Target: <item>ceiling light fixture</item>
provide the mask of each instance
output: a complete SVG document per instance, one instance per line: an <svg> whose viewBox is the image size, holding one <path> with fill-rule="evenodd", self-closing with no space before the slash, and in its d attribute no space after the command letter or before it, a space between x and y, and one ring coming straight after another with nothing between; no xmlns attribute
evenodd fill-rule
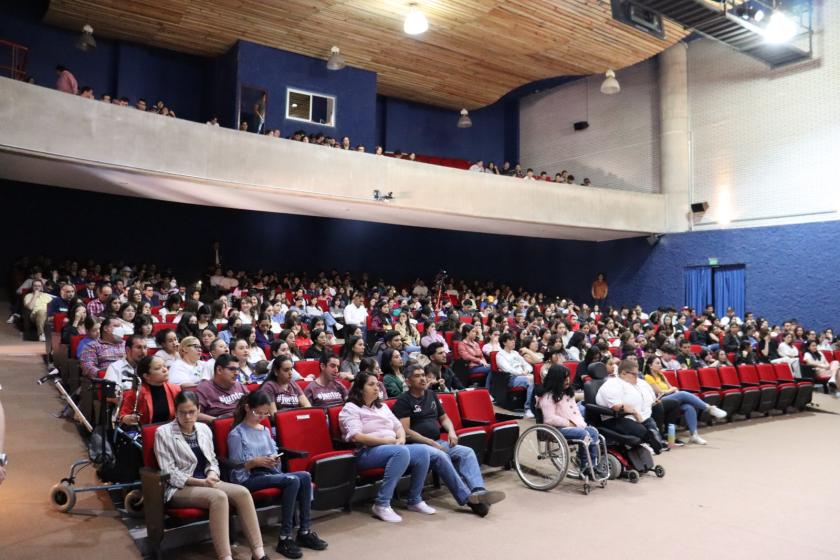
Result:
<svg viewBox="0 0 840 560"><path fill-rule="evenodd" d="M608 69L605 75L606 77L601 85L600 90L603 94L610 95L619 93L621 88L619 83L615 77L615 73L612 69Z"/></svg>
<svg viewBox="0 0 840 560"><path fill-rule="evenodd" d="M460 112L460 116L457 123L457 128L469 128L472 126L472 122L469 116L467 109L463 108Z"/></svg>
<svg viewBox="0 0 840 560"><path fill-rule="evenodd" d="M770 17L765 30L765 39L768 43L777 44L788 43L797 35L797 24L789 17L777 9Z"/></svg>
<svg viewBox="0 0 840 560"><path fill-rule="evenodd" d="M82 34L76 42L76 47L82 51L87 52L95 49L97 45L93 35L93 28L89 24L85 24L82 29Z"/></svg>
<svg viewBox="0 0 840 560"><path fill-rule="evenodd" d="M404 23L404 32L410 35L416 35L421 34L428 30L428 21L424 14L419 10L416 3L411 3L409 6L409 12L406 17Z"/></svg>
<svg viewBox="0 0 840 560"><path fill-rule="evenodd" d="M331 53L327 61L326 65L328 70L337 71L342 69L347 65L340 53L340 49L336 46L331 47Z"/></svg>

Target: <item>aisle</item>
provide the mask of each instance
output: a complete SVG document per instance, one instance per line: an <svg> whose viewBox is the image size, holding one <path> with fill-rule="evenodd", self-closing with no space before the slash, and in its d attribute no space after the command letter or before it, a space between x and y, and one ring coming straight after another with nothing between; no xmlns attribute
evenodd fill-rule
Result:
<svg viewBox="0 0 840 560"><path fill-rule="evenodd" d="M51 416L62 407L53 386L37 386L35 380L45 372L39 355L22 353L42 350L44 343L23 343L7 325L0 327L0 393L6 416L6 448L10 461L7 479L0 488L0 557L4 560L29 560L37 558L57 558L61 560L131 559L141 557L107 496L90 493L81 494L72 514L57 513L49 507L47 498L50 487L64 477L73 462L85 456L85 450L73 424ZM93 483L96 475L87 469L80 475L80 483Z"/></svg>

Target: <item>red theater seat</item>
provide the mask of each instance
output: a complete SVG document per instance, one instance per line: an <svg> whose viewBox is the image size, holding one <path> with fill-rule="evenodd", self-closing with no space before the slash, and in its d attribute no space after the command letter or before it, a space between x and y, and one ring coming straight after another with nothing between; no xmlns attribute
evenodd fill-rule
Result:
<svg viewBox="0 0 840 560"><path fill-rule="evenodd" d="M485 389L474 389L476 390L460 391L457 395L457 400L463 424L469 427L481 427L486 433L487 448L483 461L487 465L497 467L508 467L512 461L515 445L519 435L519 424L514 420L498 421L489 392Z"/></svg>
<svg viewBox="0 0 840 560"><path fill-rule="evenodd" d="M780 383L791 383L796 385L797 389L796 397L794 400L793 406L800 411L805 409L808 404L812 401L814 389L814 382L807 380L800 380L794 379L790 366L786 363L773 364L774 372Z"/></svg>
<svg viewBox="0 0 840 560"><path fill-rule="evenodd" d="M314 487L313 509L320 510L344 508L349 505L353 495L357 476L355 456L351 450L336 450L331 439L325 411L318 408L308 408L279 411L275 417L278 444L283 448L306 452L307 456L298 456L288 460L289 471L306 471L311 474Z"/></svg>
<svg viewBox="0 0 840 560"><path fill-rule="evenodd" d="M718 369L720 380L724 389L736 389L740 391L742 395L742 400L738 413L744 415L749 418L753 412L755 412L758 407L761 395L758 387L742 386L735 367L733 366L725 366Z"/></svg>
<svg viewBox="0 0 840 560"><path fill-rule="evenodd" d="M742 364L737 367L737 373L743 387L754 387L759 389L760 393L760 399L756 412L768 414L770 410L774 408L778 397L778 391L776 386L760 382L757 370L754 365Z"/></svg>
<svg viewBox="0 0 840 560"><path fill-rule="evenodd" d="M731 421L735 413L737 413L740 407L742 399L742 393L740 389L731 388L727 389L723 388L719 377L717 368L700 368L697 373L701 390L706 391L716 391L721 395L721 399L717 406L727 413L727 421Z"/></svg>
<svg viewBox="0 0 840 560"><path fill-rule="evenodd" d="M439 393L438 397L442 405L447 416L451 421L459 439L459 444L473 449L479 461L485 456L487 443L485 430L480 427L464 427L463 421L458 406L455 393ZM446 439L449 435L442 431L441 439Z"/></svg>

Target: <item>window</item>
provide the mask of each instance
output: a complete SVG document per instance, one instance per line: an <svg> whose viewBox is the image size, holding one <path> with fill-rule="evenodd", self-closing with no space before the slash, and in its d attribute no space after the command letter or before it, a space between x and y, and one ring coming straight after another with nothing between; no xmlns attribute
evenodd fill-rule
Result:
<svg viewBox="0 0 840 560"><path fill-rule="evenodd" d="M335 97L327 96L312 93L300 90L287 89L287 105L286 118L295 120L299 120L332 127L335 126Z"/></svg>

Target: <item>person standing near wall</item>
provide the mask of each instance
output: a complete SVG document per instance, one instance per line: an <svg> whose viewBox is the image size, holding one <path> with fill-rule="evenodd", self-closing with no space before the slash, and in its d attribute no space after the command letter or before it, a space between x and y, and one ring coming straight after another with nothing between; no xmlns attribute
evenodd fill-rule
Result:
<svg viewBox="0 0 840 560"><path fill-rule="evenodd" d="M605 279L604 274L599 272L596 276L596 278L591 287L591 295L595 304L599 305L602 312L608 295L608 285Z"/></svg>
<svg viewBox="0 0 840 560"><path fill-rule="evenodd" d="M254 126L256 134L262 134L265 123L266 109L267 99L267 95L264 91L254 107Z"/></svg>
<svg viewBox="0 0 840 560"><path fill-rule="evenodd" d="M76 79L72 73L65 67L59 64L56 68L57 79L56 84L56 89L63 92L70 93L74 95L78 94L78 84Z"/></svg>

